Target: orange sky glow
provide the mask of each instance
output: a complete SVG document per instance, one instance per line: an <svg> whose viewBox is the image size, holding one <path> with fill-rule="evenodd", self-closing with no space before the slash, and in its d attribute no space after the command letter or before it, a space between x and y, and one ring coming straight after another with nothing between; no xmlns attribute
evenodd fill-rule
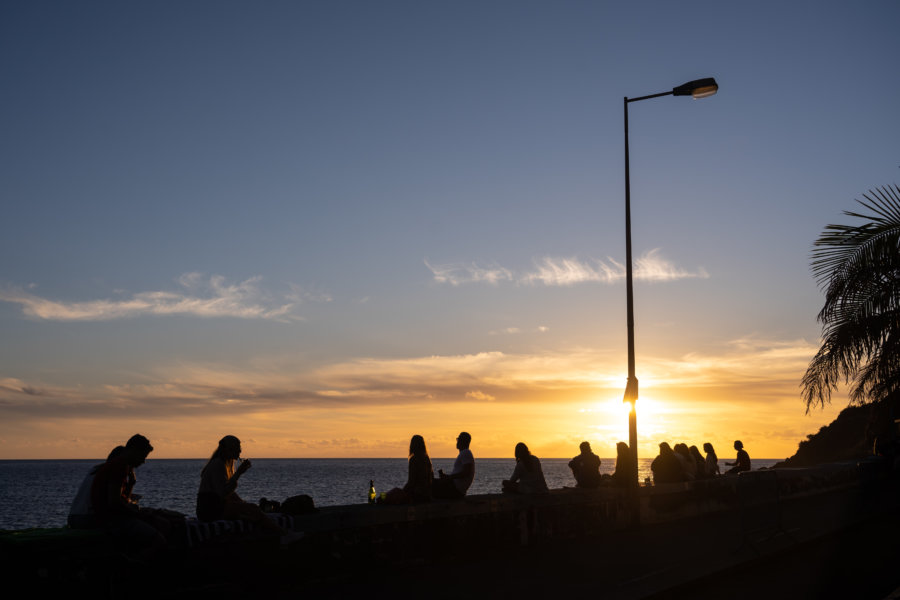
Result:
<svg viewBox="0 0 900 600"><path fill-rule="evenodd" d="M622 401L624 375L596 368L609 358L588 350L577 350L540 355L509 355L497 352L463 356L435 356L401 360L366 359L329 365L303 373L286 358L242 371L207 365L182 365L154 374L165 383L106 385L91 389L42 387L11 379L0 381L0 396L8 407L17 403L34 415L2 435L2 458L97 458L136 431L153 440L156 458L187 458L208 456L220 436L233 433L243 439L246 457L403 457L411 434L423 434L433 457L454 456L454 438L461 429L473 433L473 450L483 457L509 457L516 442L525 441L538 456L563 457L577 454L578 443L587 439L601 456L613 456L616 441L627 441L627 408ZM723 458L732 455L732 440L741 438L750 453L760 458L783 458L793 454L799 441L831 421L843 407L836 396L834 405L804 414L797 381L814 349L809 343L739 340L717 358L692 353L676 359L643 358L639 363L638 437L640 457L654 456L658 442L712 443Z"/></svg>

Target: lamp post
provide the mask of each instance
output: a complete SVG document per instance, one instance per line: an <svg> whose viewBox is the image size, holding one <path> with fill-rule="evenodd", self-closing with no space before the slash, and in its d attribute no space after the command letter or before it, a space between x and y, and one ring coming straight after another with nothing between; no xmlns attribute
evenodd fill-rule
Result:
<svg viewBox="0 0 900 600"><path fill-rule="evenodd" d="M633 497L633 524L639 524L639 516L637 491L639 484L638 477L636 411L635 406L638 395L638 381L635 375L633 290L630 195L630 176L628 122L628 103L669 95L678 96L690 96L696 99L703 98L713 95L717 92L718 86L714 78L706 78L688 82L669 91L635 98L624 97L625 167L625 217L626 239L626 286L627 322L628 377L623 401L630 403L629 420L629 444L633 471L630 478Z"/></svg>

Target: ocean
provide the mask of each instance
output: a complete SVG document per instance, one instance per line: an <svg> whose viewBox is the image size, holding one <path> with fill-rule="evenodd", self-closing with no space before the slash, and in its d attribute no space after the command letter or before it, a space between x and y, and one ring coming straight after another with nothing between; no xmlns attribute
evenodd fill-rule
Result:
<svg viewBox="0 0 900 600"><path fill-rule="evenodd" d="M374 480L377 492L403 486L407 475L406 459L252 459L252 468L241 477L237 492L246 501L256 502L262 497L280 501L297 494L311 495L317 507L365 503L370 480ZM98 460L0 460L0 529L17 529L64 526L71 502L79 485ZM207 459L151 459L136 470L137 483L133 492L142 496L140 503L143 507L166 508L193 516L200 473ZM476 457L476 475L469 494L499 493L502 480L511 476L515 463L514 459L480 459ZM546 481L551 489L574 486L575 482L568 467L568 458L549 458L541 460ZM435 471L442 469L449 474L455 458L432 459ZM641 482L650 475L650 459L639 459L639 475ZM601 473L613 473L615 458L602 458ZM753 469L772 466L777 460L753 459ZM724 460L720 459L720 468L724 468Z"/></svg>

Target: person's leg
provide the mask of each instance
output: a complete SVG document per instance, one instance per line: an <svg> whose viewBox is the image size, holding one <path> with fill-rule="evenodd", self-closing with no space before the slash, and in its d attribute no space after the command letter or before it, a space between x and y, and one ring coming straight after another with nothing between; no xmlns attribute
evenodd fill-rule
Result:
<svg viewBox="0 0 900 600"><path fill-rule="evenodd" d="M224 500L215 494L207 493L199 493L197 497L196 510L197 517L200 521L209 522L224 519Z"/></svg>
<svg viewBox="0 0 900 600"><path fill-rule="evenodd" d="M271 531L280 535L286 532L274 521L265 515L257 505L244 502L234 502L226 502L225 509L225 519L231 519L246 520L258 525L265 530Z"/></svg>
<svg viewBox="0 0 900 600"><path fill-rule="evenodd" d="M94 515L76 515L70 514L67 519L67 524L69 528L76 529L93 529L99 526L97 519Z"/></svg>
<svg viewBox="0 0 900 600"><path fill-rule="evenodd" d="M436 499L457 499L463 497L451 478L442 478L440 479L434 479L432 486L432 497Z"/></svg>
<svg viewBox="0 0 900 600"><path fill-rule="evenodd" d="M153 560L167 545L166 540L156 528L138 518L125 516L115 516L106 524L106 528L113 538L135 554L138 559L147 562Z"/></svg>
<svg viewBox="0 0 900 600"><path fill-rule="evenodd" d="M140 509L138 513L138 518L153 527L167 540L170 538L172 527L169 520L156 513L153 509Z"/></svg>

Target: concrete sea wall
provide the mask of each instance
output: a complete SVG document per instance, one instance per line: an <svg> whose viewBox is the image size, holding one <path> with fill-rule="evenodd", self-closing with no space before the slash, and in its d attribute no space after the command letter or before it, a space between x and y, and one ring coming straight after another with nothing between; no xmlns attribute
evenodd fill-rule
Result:
<svg viewBox="0 0 900 600"><path fill-rule="evenodd" d="M224 535L193 547L174 548L162 564L149 567L154 576L148 584L153 597L257 597L265 594L277 597L346 597L364 589L369 597L397 597L397 589L430 588L430 597L529 597L561 591L591 593L602 580L606 598L642 598L798 548L867 520L898 514L896 476L877 460L826 465L814 468L760 471L690 483L640 487L636 504L628 491L605 486L595 490L563 489L535 496L479 495L459 500L404 506L364 505L329 507L294 518L294 530L305 532L301 540L285 548L267 534ZM104 534L44 530L0 533L0 564L5 578L47 592L82 588L102 597L122 597L123 582L148 571L146 566L125 561ZM468 578L447 578L447 572L468 572ZM637 505L640 525L633 525Z"/></svg>

